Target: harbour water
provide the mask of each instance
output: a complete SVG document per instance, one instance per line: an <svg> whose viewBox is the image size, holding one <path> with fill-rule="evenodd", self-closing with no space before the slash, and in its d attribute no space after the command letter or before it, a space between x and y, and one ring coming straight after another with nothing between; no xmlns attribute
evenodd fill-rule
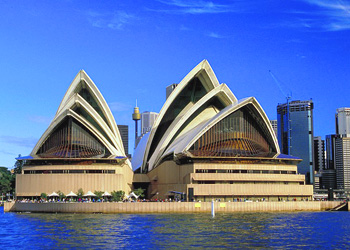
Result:
<svg viewBox="0 0 350 250"><path fill-rule="evenodd" d="M350 248L350 212L304 212L282 213L233 213L227 214L217 213L214 219L210 214L188 214L62 214L18 213L3 213L3 207L0 207L0 249L18 248L23 249L48 249L77 248L112 249L119 248L128 249L132 248L157 249L179 248L183 249L194 248L260 248L264 249L277 248L289 249L293 248L316 249L345 249Z"/></svg>

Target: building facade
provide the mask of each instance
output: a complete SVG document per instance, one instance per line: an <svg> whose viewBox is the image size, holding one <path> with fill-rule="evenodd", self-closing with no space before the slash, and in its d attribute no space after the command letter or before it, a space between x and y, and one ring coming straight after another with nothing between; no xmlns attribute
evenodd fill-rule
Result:
<svg viewBox="0 0 350 250"><path fill-rule="evenodd" d="M314 159L315 171L318 172L319 172L325 169L325 141L319 136L315 137L314 138Z"/></svg>
<svg viewBox="0 0 350 250"><path fill-rule="evenodd" d="M324 169L322 173L322 184L320 188L323 189L328 189L332 188L333 190L337 188L336 175L336 170L334 169Z"/></svg>
<svg viewBox="0 0 350 250"><path fill-rule="evenodd" d="M299 100L277 105L278 127L278 139L282 154L293 155L300 157L303 161L298 164L298 172L307 176L307 182L313 184L314 180L314 164L313 155L314 157L313 140L314 135L313 128L313 110L314 106L312 100L304 101L299 101Z"/></svg>
<svg viewBox="0 0 350 250"><path fill-rule="evenodd" d="M132 156L129 153L129 129L128 125L117 125L118 129L120 133L123 144L124 149L126 157L127 155L129 159Z"/></svg>
<svg viewBox="0 0 350 250"><path fill-rule="evenodd" d="M337 109L335 117L336 123L336 134L344 135L348 137L350 137L350 108L340 108L338 109Z"/></svg>
<svg viewBox="0 0 350 250"><path fill-rule="evenodd" d="M153 125L158 116L158 113L154 112L151 112L148 111L141 113L141 137L147 133L151 131Z"/></svg>
<svg viewBox="0 0 350 250"><path fill-rule="evenodd" d="M335 139L335 147L336 151L335 158L335 164L336 174L337 188L340 189L344 189L348 191L350 190L350 137L347 137L340 135Z"/></svg>
<svg viewBox="0 0 350 250"><path fill-rule="evenodd" d="M278 134L278 125L277 120L270 120L271 125L276 136L277 138Z"/></svg>

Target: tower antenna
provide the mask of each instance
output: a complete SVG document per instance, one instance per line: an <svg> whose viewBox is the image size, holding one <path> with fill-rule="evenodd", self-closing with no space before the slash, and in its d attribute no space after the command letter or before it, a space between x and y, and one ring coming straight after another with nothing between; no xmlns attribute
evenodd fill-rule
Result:
<svg viewBox="0 0 350 250"><path fill-rule="evenodd" d="M134 148L136 148L138 139L138 120L142 119L141 118L141 115L139 111L139 108L137 106L137 98L136 101L136 105L134 109L134 113L132 114L132 118L135 122L135 141Z"/></svg>

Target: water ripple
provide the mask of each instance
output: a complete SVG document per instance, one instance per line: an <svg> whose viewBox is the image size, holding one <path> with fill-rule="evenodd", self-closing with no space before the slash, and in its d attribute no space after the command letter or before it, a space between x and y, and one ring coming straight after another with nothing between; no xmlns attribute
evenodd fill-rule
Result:
<svg viewBox="0 0 350 250"><path fill-rule="evenodd" d="M245 213L217 214L215 218L211 218L209 214L49 214L5 213L0 209L0 246L4 246L8 249L14 248L25 249L60 249L65 248L116 249L178 249L194 248L265 249L345 249L350 247L350 212L310 212L288 213Z"/></svg>

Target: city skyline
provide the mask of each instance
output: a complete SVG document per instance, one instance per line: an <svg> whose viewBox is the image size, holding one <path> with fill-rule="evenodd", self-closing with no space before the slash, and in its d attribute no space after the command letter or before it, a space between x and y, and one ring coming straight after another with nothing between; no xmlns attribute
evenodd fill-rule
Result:
<svg viewBox="0 0 350 250"><path fill-rule="evenodd" d="M285 102L284 93L292 92L292 100L314 100L314 136L323 136L335 133L335 117L336 109L350 106L346 95L341 94L347 90L350 74L347 61L350 55L347 39L350 27L349 15L350 1L339 2L315 0L302 0L285 3L258 1L245 2L221 1L159 1L120 3L109 1L102 3L86 3L82 1L65 1L58 3L42 1L5 1L0 4L0 31L3 35L0 44L1 85L2 89L1 99L0 166L12 168L18 154L28 155L54 117L58 104L75 75L80 69L84 69L102 92L115 118L117 125L129 125L129 147L133 149L133 134L134 123L131 117L136 98L141 112L148 111L159 112L165 101L164 92L168 85L179 82L188 71L204 59L208 59L220 83L226 83L234 92L238 99L255 96L271 120L277 119L276 104ZM269 74L269 69L279 79L280 88Z"/></svg>

